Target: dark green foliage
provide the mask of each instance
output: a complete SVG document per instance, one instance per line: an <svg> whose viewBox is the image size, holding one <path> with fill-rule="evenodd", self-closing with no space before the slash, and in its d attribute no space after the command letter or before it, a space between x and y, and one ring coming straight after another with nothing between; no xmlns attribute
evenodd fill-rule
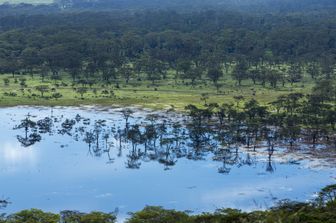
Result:
<svg viewBox="0 0 336 223"><path fill-rule="evenodd" d="M173 210L166 210L160 207L147 207L142 210L142 211L134 213L132 213L130 218L125 222L130 223L185 223L190 222L190 218L186 213Z"/></svg>
<svg viewBox="0 0 336 223"><path fill-rule="evenodd" d="M125 223L272 223L277 222L300 223L336 223L336 214L335 197L336 185L331 185L322 189L316 202L308 203L296 202L285 200L281 201L274 207L268 210L264 211L243 212L235 209L220 209L212 213L207 213L191 215L186 212L180 211L163 209L162 207L149 206L140 211L131 214ZM62 211L59 215L45 212L35 209L22 211L8 216L0 216L0 223L57 223L61 222L68 223L113 223L117 221L115 215L101 212L92 212L88 214L75 211ZM323 199L323 203L319 202Z"/></svg>
<svg viewBox="0 0 336 223"><path fill-rule="evenodd" d="M336 211L335 206L331 206L329 201L328 203L327 208L318 205L318 203L305 203L286 201L286 200L278 203L278 205L267 211L256 211L248 213L233 209L220 209L213 213L205 213L197 215L188 215L184 212L180 212L172 210L166 210L159 207L147 207L139 212L133 213L127 223L152 223L156 222L173 223L257 223L255 222L262 223L287 222L292 223L322 223L326 222L331 223L336 223ZM327 190L329 194L330 189L334 190L335 186L334 184L323 189L321 193Z"/></svg>
<svg viewBox="0 0 336 223"><path fill-rule="evenodd" d="M40 210L34 209L30 209L32 210L25 210L9 216L7 221L5 222L12 223L58 223L59 219L59 217L57 214L47 213Z"/></svg>
<svg viewBox="0 0 336 223"><path fill-rule="evenodd" d="M42 97L45 95L43 94L49 91L49 86L45 85L38 85L40 86L36 86L36 90L40 92L41 96Z"/></svg>
<svg viewBox="0 0 336 223"><path fill-rule="evenodd" d="M116 219L115 215L106 213L98 212L92 212L87 214L74 211L63 211L60 215L44 212L40 210L36 209L32 209L30 210L25 210L11 215L7 217L0 218L0 223L59 223L61 218L61 222L70 223L115 223Z"/></svg>
<svg viewBox="0 0 336 223"><path fill-rule="evenodd" d="M34 15L0 17L0 73L39 75L43 81L47 78L58 81L65 72L75 82L79 81L84 85L91 85L100 81L109 84L123 79L127 84L132 80L150 80L154 85L157 80L166 79L169 71L174 70L177 78L184 80L190 79L193 86L198 81L211 80L219 91L219 81L223 75L223 71L237 81L237 85L242 85L244 80L251 79L256 84L265 86L267 82L275 89L279 83L293 83L301 82L306 72L315 80L324 77L328 80L334 78L336 21L334 13L319 11L315 17L308 12L263 14L258 12L248 13L241 11L229 11L220 9L212 11L201 11L190 13L179 11L141 11L134 13L118 11L112 13L92 12L74 13L70 11L62 14ZM26 82L23 78L20 82L21 88L26 88ZM291 64L285 68L280 66L285 64Z"/></svg>
<svg viewBox="0 0 336 223"><path fill-rule="evenodd" d="M333 148L336 142L334 137L336 129L336 114L335 105L336 96L333 82L321 81L314 89L312 94L306 95L299 93L292 93L278 97L278 99L267 106L261 105L257 100L253 99L246 100L243 96L238 95L234 97L236 104L223 104L213 103L207 104L208 95L204 94L201 98L204 102L204 107L198 107L191 104L184 108L193 122L194 128L198 131L210 132L208 129L227 132L233 132L237 131L236 140L250 147L252 141L257 142L260 136L270 144L270 155L275 143L283 144L285 141L292 148L298 140L304 140L315 145L319 143ZM224 140L224 143L231 143Z"/></svg>
<svg viewBox="0 0 336 223"><path fill-rule="evenodd" d="M319 194L318 201L321 203L319 204L325 205L330 208L334 208L336 211L336 185L331 185L322 189L320 193Z"/></svg>
<svg viewBox="0 0 336 223"><path fill-rule="evenodd" d="M80 87L77 89L77 93L80 94L81 98L84 99L84 94L87 93L88 89L85 87Z"/></svg>
<svg viewBox="0 0 336 223"><path fill-rule="evenodd" d="M114 223L116 221L116 217L112 214L110 214L99 212L91 212L91 213L83 215L78 223Z"/></svg>

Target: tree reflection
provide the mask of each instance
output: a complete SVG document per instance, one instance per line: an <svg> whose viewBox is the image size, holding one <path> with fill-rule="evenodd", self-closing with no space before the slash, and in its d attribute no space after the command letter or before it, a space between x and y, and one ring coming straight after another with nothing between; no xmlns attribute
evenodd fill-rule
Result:
<svg viewBox="0 0 336 223"><path fill-rule="evenodd" d="M28 147L33 145L41 140L41 136L37 133L37 129L36 126L37 126L36 122L33 121L29 118L31 117L30 114L28 114L25 119L23 119L19 125L14 128L15 129L24 129L24 136L18 135L17 134L17 139L21 144L24 147Z"/></svg>
<svg viewBox="0 0 336 223"><path fill-rule="evenodd" d="M0 199L0 209L6 208L10 203L8 200L9 199Z"/></svg>
<svg viewBox="0 0 336 223"><path fill-rule="evenodd" d="M120 117L125 120L125 124L104 120L93 120L77 115L72 118L61 116L36 120L29 114L13 129L18 130L23 130L23 134L17 136L17 140L21 143L23 147L30 147L41 140L41 135L66 135L77 142L86 144L88 148L88 155L95 157L101 157L107 160L106 163L111 164L117 159L123 157L125 161L125 166L130 169L139 169L144 162L156 162L162 165L164 170L170 170L177 164L180 159L196 160L211 160L218 164L218 172L222 174L229 174L233 168L256 165L257 161L256 154L265 158L266 171L272 173L276 170L272 161L276 146L288 141L291 147L296 130L286 131L264 123L261 119L252 119L252 114L246 115L231 111L232 106L222 108L216 112L200 110L195 107L190 107L190 113L186 116L182 116L150 114L143 118L135 117L134 112L129 109L121 110Z"/></svg>

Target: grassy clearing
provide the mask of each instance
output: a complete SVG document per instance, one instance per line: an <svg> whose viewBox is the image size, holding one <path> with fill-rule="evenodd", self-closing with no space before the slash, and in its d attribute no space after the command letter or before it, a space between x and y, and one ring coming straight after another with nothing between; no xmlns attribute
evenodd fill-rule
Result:
<svg viewBox="0 0 336 223"><path fill-rule="evenodd" d="M109 86L105 86L101 83L88 87L86 92L83 97L73 89L81 86L72 86L72 82L66 75L59 81L47 80L42 83L40 77L27 75L13 77L10 75L0 75L0 106L33 105L62 106L90 105L94 104L106 106L128 106L132 105L156 109L161 109L174 108L182 111L187 104L203 105L205 103L201 99L202 94L208 94L207 103L234 103L234 96L243 96L246 100L254 98L264 104L271 102L281 95L297 92L308 93L313 86L312 81L306 80L303 82L293 85L287 84L283 87L273 88L254 85L249 81L245 81L242 86L236 86L234 81L228 78L221 81L222 86L218 92L211 82L201 83L193 87L189 85L184 84L180 80L176 85L174 79L163 80L156 82L154 86L149 81L143 81L139 82L135 80L131 81L127 85L122 81L118 88L113 84ZM41 93L35 88L41 84L49 86L49 90L41 98ZM23 76L26 80L26 86L21 90L20 80ZM55 92L62 94L62 98L49 98ZM101 93L104 90L113 91L116 96ZM5 79L9 79L9 84L5 85Z"/></svg>

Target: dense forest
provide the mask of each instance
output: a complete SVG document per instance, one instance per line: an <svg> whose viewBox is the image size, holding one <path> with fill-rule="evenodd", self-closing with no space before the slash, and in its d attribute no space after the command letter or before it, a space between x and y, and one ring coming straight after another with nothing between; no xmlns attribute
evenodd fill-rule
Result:
<svg viewBox="0 0 336 223"><path fill-rule="evenodd" d="M313 79L333 77L336 57L336 18L333 12L335 4L330 0L317 1L313 0L307 1L270 1L266 0L252 1L221 1L217 0L192 2L188 1L115 1L63 0L51 5L1 5L0 10L4 11L0 17L0 73L28 73L57 78L62 71L67 73L75 80L103 80L108 82L122 77L127 82L136 76L140 80L140 74L150 81L165 79L169 70L176 71L175 78L191 80L192 84L204 77L211 79L215 85L221 77L223 71L230 73L240 86L242 80L250 79L265 86L268 81L271 86L276 87L278 83L300 82L303 73L309 73ZM170 5L179 5L170 10ZM136 7L141 5L143 11ZM193 7L186 7L189 3ZM121 10L125 6L128 10ZM203 5L209 5L209 9Z"/></svg>
<svg viewBox="0 0 336 223"><path fill-rule="evenodd" d="M335 8L334 0L297 0L293 1L287 0L211 0L204 1L198 0L191 1L187 0L172 0L168 1L162 0L54 0L52 4L44 4L49 1L42 1L40 5L38 1L30 1L36 3L33 5L25 3L17 4L12 4L11 1L6 2L0 7L4 12L9 13L16 9L16 13L28 13L45 13L65 10L70 11L90 10L91 11L98 10L96 11L123 10L145 10L170 9L182 11L191 11L209 9L224 8L232 10L255 12L274 12L285 13L292 12L323 11L329 11ZM45 10L40 10L42 8Z"/></svg>
<svg viewBox="0 0 336 223"><path fill-rule="evenodd" d="M299 82L303 72L308 72L314 79L322 77L331 78L334 73L336 42L336 23L335 15L324 13L313 16L302 14L296 15L250 14L217 10L187 13L182 13L171 11L151 11L132 13L114 12L116 13L91 12L39 15L7 16L0 18L0 73L26 73L57 77L62 70L69 73L74 80L94 78L109 81L118 77L129 79L135 74L144 73L147 79L153 81L165 78L167 71L171 69L176 71L176 78L188 79L193 82L207 75L215 84L220 77L222 70L233 68L232 74L239 84L246 78L264 84L268 81L275 88L278 82Z"/></svg>

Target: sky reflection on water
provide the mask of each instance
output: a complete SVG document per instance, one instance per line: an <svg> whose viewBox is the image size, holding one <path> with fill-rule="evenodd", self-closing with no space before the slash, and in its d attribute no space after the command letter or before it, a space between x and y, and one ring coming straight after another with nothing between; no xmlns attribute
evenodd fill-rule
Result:
<svg viewBox="0 0 336 223"><path fill-rule="evenodd" d="M295 155L282 157L280 148L274 152L272 163L273 171L266 171L268 167L268 160L264 150L256 152L239 149L239 159L250 160L249 165L233 164L227 174L221 174L217 171L224 164L213 160L213 154L205 153L202 160L197 160L186 157L173 157L176 163L168 168L162 162L146 159L142 160L139 168L126 168L127 159L132 147L130 143L124 143L121 150L118 147L118 140L112 137L108 138L110 149L109 154L102 152L98 155L88 149L88 144L81 139L74 141L74 135L60 134L56 132L41 134L41 141L24 148L18 141L16 136L24 133L24 129L12 129L29 114L36 120L51 116L58 117L61 124L66 118L73 119L78 113L82 117L90 119L91 127L95 120L107 120L106 127L102 131L115 124L115 129L125 127L125 122L119 110L111 109L77 108L51 108L16 107L0 109L0 198L9 198L11 203L4 211L13 212L29 208L38 208L48 211L74 210L87 211L97 210L110 212L118 208L120 216L125 216L126 212L140 210L146 205L157 205L180 210L190 210L196 213L215 210L217 208L228 207L246 210L262 209L270 207L275 202L281 199L290 199L304 201L313 198L314 193L324 186L335 182L336 169L328 166L319 166L311 167L306 159L299 160L299 165L289 162ZM130 120L131 124L142 122L148 111L138 110ZM182 118L177 116L170 119L178 120ZM101 142L102 147L108 145Z"/></svg>

